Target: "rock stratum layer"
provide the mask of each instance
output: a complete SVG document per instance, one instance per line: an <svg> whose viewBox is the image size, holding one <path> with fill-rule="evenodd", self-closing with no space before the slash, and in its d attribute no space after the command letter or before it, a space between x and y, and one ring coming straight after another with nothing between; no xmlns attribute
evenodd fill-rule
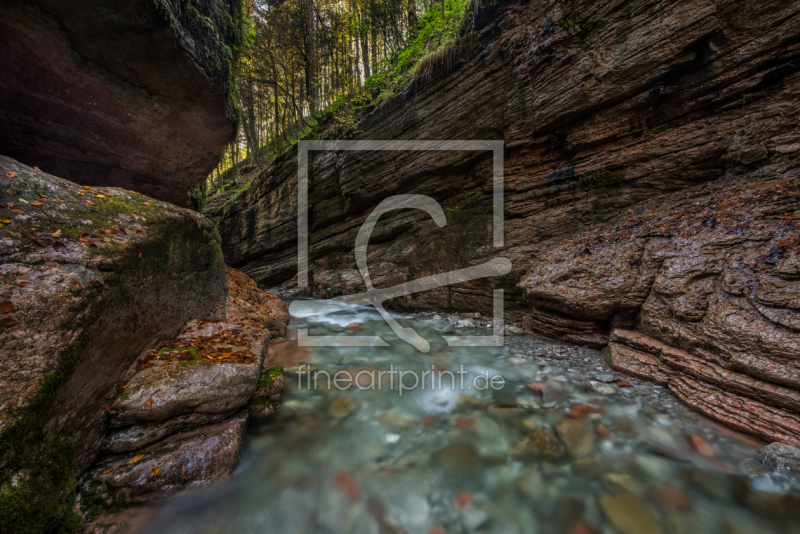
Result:
<svg viewBox="0 0 800 534"><path fill-rule="evenodd" d="M800 174L800 2L711 0L576 2L537 0L487 6L477 12L474 30L442 64L360 123L354 139L504 140L505 245L495 249L492 242L492 158L490 152L316 151L309 157L309 293L320 298L365 290L353 253L356 232L377 203L394 194L427 194L442 204L448 225L439 229L426 213L411 211L389 214L377 225L367 252L373 285L386 287L504 256L512 260L512 272L500 278L485 279L394 299L394 308L491 312L492 289L504 289L507 314L535 333L580 344L609 347L609 358L617 368L664 382L695 409L758 436L797 443L800 433L794 396L799 387L797 200ZM295 292L297 267L297 152L289 152L259 174L241 196L211 214L222 235L226 260L264 285ZM743 421L742 409L759 415ZM644 335L642 346L629 340Z"/></svg>
<svg viewBox="0 0 800 534"><path fill-rule="evenodd" d="M119 186L184 206L191 186L206 177L216 165L223 147L234 138L235 125L229 105L231 61L240 38L241 2L237 0L184 2L176 0L68 0L7 1L0 7L0 94L0 153L75 182L96 186Z"/></svg>
<svg viewBox="0 0 800 534"><path fill-rule="evenodd" d="M211 484L230 475L238 464L243 435L248 421L275 413L283 391L283 368L268 365L270 337L283 338L288 320L288 310L281 300L258 289L253 281L241 272L228 268L226 272L229 288L224 318L220 321L191 320L173 341L155 347L141 360L135 372L126 383L118 385L112 402L108 404L108 431L100 445L101 454L86 476L80 491L80 507L85 519L94 521L95 526L106 524L107 516L98 514L107 507L145 501L184 489Z"/></svg>

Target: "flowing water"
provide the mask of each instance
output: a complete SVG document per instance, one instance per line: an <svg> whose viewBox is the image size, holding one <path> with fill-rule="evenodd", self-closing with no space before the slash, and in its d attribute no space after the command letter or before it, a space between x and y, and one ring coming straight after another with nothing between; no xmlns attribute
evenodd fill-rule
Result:
<svg viewBox="0 0 800 534"><path fill-rule="evenodd" d="M798 512L792 477L742 475L742 461L757 454L757 445L688 411L663 388L614 373L602 363L600 352L521 336L507 336L503 347L448 347L440 334L453 329L440 317L394 315L402 325L412 327L432 343L426 355L398 339L374 310L311 300L295 303L288 338L296 337L296 328L307 328L310 335L381 335L392 347L298 347L294 340L275 344L276 358L288 368L283 404L273 419L248 430L240 465L231 479L212 487L190 491L148 507L146 533L364 533L615 533L771 533L800 531L791 516ZM458 333L488 335L490 328L457 328ZM395 370L406 372L402 391ZM343 390L349 376L359 384ZM340 377L338 389L325 375ZM425 382L412 389L415 375Z"/></svg>

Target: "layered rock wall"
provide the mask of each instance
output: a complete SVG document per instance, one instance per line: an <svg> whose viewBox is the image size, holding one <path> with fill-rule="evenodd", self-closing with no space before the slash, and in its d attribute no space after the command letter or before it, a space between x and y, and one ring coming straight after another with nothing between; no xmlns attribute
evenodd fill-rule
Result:
<svg viewBox="0 0 800 534"><path fill-rule="evenodd" d="M352 253L357 231L372 209L389 194L427 194L441 203L449 222L441 230L422 212L400 212L384 218L374 231L367 258L374 286L385 287L503 256L512 259L513 271L503 278L476 281L392 300L394 308L491 312L492 289L505 289L507 318L521 320L532 333L601 348L614 335L608 354L616 368L662 381L698 410L767 439L797 440L796 404L786 401L800 386L795 372L800 356L798 333L797 212L800 141L800 2L666 1L561 2L538 0L488 5L478 12L474 30L451 59L360 122L355 139L503 139L505 147L505 247L492 247L491 153L484 152L311 152L309 168L310 294L322 298L365 290ZM211 214L223 238L226 259L264 285L293 291L296 271L297 153L289 152L260 174L242 196ZM737 421L732 412L750 407L764 418L762 423ZM667 349L636 348L624 332L634 332ZM691 372L693 358L703 362L707 370Z"/></svg>

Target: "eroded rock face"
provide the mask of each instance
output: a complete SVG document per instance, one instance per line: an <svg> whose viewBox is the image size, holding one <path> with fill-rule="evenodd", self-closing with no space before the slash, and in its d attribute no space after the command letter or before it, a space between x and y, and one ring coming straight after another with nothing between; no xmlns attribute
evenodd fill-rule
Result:
<svg viewBox="0 0 800 534"><path fill-rule="evenodd" d="M201 0L188 7L178 0L38 0L34 1L8 0L0 8L0 118L0 153L64 178L88 185L123 187L184 206L189 188L213 171L223 147L233 139L236 125L229 112L230 59L224 48L231 52L239 41L240 0Z"/></svg>
<svg viewBox="0 0 800 534"><path fill-rule="evenodd" d="M22 469L31 486L21 485L11 492L7 486L0 490L0 499L24 503L25 498L40 503L43 509L55 498L69 509L69 493L75 490L72 475L82 473L94 459L106 428L105 400L112 396L116 384L133 374L137 360L148 347L173 339L181 331L188 317L223 318L226 304L225 270L218 235L212 224L199 214L117 188L93 190L30 168L0 156L0 486ZM35 517L10 505L0 521L0 530L13 531L22 524L40 521L42 531L52 527L65 517L52 517L48 509ZM22 501L14 501L14 490L26 495Z"/></svg>
<svg viewBox="0 0 800 534"><path fill-rule="evenodd" d="M254 280L242 272L232 268L228 267L226 272L229 288L228 303L226 309L227 322L241 324L246 323L267 328L272 339L276 339L284 337L290 317L286 306L280 298L273 294L259 289Z"/></svg>
<svg viewBox="0 0 800 534"><path fill-rule="evenodd" d="M133 424L158 422L189 413L219 414L234 411L247 403L254 395L261 372L263 359L268 347L263 329L228 323L207 323L191 321L178 338L178 346L173 349L170 345L152 353L126 385L125 389L117 398L111 408L113 415L111 422L112 427L121 427ZM194 351L192 345L199 346Z"/></svg>
<svg viewBox="0 0 800 534"><path fill-rule="evenodd" d="M607 357L613 368L664 384L695 409L732 426L768 440L800 444L800 235L797 228L800 182L791 172L781 178L780 169L764 169L759 181L749 174L653 200L623 213L610 222L547 246L520 284L534 304L533 315L545 310L587 319L602 320L613 326Z"/></svg>
<svg viewBox="0 0 800 534"><path fill-rule="evenodd" d="M113 503L121 504L143 500L157 492L162 494L193 487L207 485L229 476L238 464L242 440L247 420L247 413L241 413L222 422L188 432L176 434L136 453L99 464L89 474L88 481L81 493L82 499L96 500L98 504L107 506Z"/></svg>
<svg viewBox="0 0 800 534"><path fill-rule="evenodd" d="M462 267L502 255L512 259L513 270L506 278L476 281L393 300L394 308L491 312L491 289L504 288L507 309L520 318L530 314L517 284L535 259L546 260L542 245L595 225L642 201L742 172L754 172L753 180L786 171L796 156L800 55L796 45L800 24L793 5L774 0L749 5L732 1L711 2L638 0L632 3L579 1L568 6L547 0L524 3L504 2L479 11L473 39L464 42L450 70L439 68L360 123L355 139L502 139L505 144L505 248L492 248L491 154L487 152L310 152L310 294L322 298L365 290L352 253L356 232L369 213L388 195L411 193L430 195L443 205L448 224L440 230L424 212L389 214L376 228L367 254L371 278L379 288ZM238 200L211 214L222 234L227 262L251 275L262 287L294 288L296 271L297 152L288 153L260 175ZM534 330L556 336L568 330L573 341L598 346L607 342L608 323L589 314L608 310L585 309L581 316L544 307L527 321Z"/></svg>
<svg viewBox="0 0 800 534"><path fill-rule="evenodd" d="M224 321L191 320L173 341L156 346L141 360L129 382L117 386L114 401L108 406L110 431L101 442L101 454L81 488L80 508L86 520L95 522L86 528L98 528L103 519L96 516L111 504L124 505L187 488L211 483L229 475L237 465L242 436L247 421L274 413L281 398L284 382L282 367L268 365L270 333L282 338L288 319L287 307L281 300L258 289L252 279L230 267L226 271L229 292L226 300Z"/></svg>

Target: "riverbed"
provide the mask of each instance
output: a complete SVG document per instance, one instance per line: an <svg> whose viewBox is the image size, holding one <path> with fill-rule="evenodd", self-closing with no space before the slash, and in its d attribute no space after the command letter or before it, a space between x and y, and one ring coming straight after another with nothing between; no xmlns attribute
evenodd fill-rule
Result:
<svg viewBox="0 0 800 534"><path fill-rule="evenodd" d="M309 300L295 304L287 338L274 344L272 359L286 367L286 387L282 404L272 419L249 429L239 467L228 481L168 498L138 509L130 531L178 534L310 533L417 534L461 533L582 534L800 532L790 494L794 481L773 476L752 477L743 462L757 455L762 444L727 429L685 408L667 389L613 372L596 350L519 335L506 335L501 347L448 347L442 335L491 335L487 321L429 314L392 316L430 342L431 350L424 354L398 338L375 310ZM390 347L299 347L297 329L305 329L309 336L380 336Z"/></svg>

